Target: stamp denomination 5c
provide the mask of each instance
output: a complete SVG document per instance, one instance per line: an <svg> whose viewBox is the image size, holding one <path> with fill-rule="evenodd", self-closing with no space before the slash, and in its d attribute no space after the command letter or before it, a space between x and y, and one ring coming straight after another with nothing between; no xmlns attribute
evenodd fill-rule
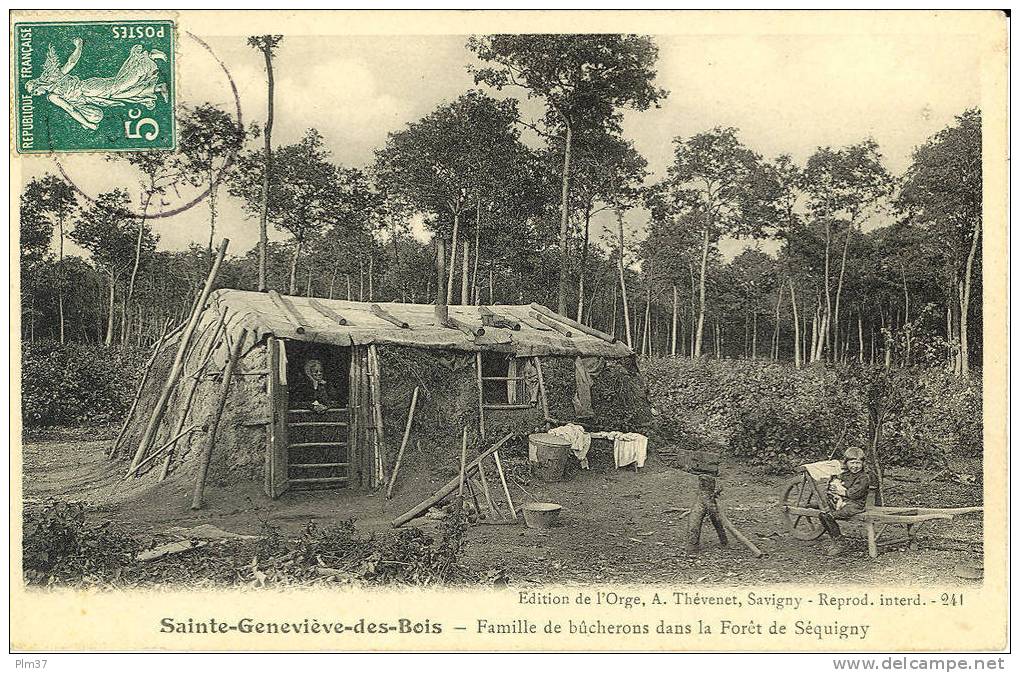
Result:
<svg viewBox="0 0 1020 673"><path fill-rule="evenodd" d="M176 140L174 116L175 91L174 72L175 23L169 20L109 21L16 23L14 29L15 71L15 129L18 153L159 150L175 149Z"/></svg>

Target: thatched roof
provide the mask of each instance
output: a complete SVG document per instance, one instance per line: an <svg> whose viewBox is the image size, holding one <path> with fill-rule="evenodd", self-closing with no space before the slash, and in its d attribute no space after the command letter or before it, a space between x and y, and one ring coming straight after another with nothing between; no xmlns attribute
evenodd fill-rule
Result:
<svg viewBox="0 0 1020 673"><path fill-rule="evenodd" d="M484 334L472 336L460 329L436 324L433 304L372 303L287 296L281 298L297 317L295 321L268 293L223 289L212 293L203 322L215 318L216 312L224 310L228 329L234 333L246 328L256 342L270 334L280 338L342 346L384 344L467 351L494 350L523 356L546 355L589 356L620 358L632 355L631 349L621 342L612 343L567 327L572 334L567 337L534 317L535 309L529 305L501 305L488 307L494 313L519 323L520 329L484 326ZM466 326L483 328L482 314L477 306L449 306L449 315ZM376 306L409 326L403 328L377 315L372 306ZM341 324L321 312L321 307L346 319L346 324Z"/></svg>

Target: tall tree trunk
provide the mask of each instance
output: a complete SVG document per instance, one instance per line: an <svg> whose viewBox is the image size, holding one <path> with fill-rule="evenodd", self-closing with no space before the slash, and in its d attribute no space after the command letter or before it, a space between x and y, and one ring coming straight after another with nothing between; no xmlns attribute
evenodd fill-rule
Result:
<svg viewBox="0 0 1020 673"><path fill-rule="evenodd" d="M469 240L465 240L462 258L462 260L461 304L466 305L470 304L469 294L470 290L469 279L469 267L470 249L471 245Z"/></svg>
<svg viewBox="0 0 1020 673"><path fill-rule="evenodd" d="M297 272L299 257L301 252L303 241L300 239L296 239L294 249L290 265L289 278L289 284L288 295L295 296L297 291Z"/></svg>
<svg viewBox="0 0 1020 673"><path fill-rule="evenodd" d="M826 307L820 321L817 353L813 359L817 360L827 356L831 352L830 343L830 332L832 309L830 282L831 234L831 221L827 218L825 226L824 271L824 287Z"/></svg>
<svg viewBox="0 0 1020 673"><path fill-rule="evenodd" d="M272 145L271 140L274 117L274 76L272 60L272 46L263 43L262 50L264 57L267 75L267 118L264 131L264 168L262 184L262 200L260 208L259 233L259 265L258 288L261 293L267 289L267 254L268 240L267 231L268 207L272 168Z"/></svg>
<svg viewBox="0 0 1020 673"><path fill-rule="evenodd" d="M329 285L328 298L332 300L334 297L335 282L338 274L338 265L334 264Z"/></svg>
<svg viewBox="0 0 1020 673"><path fill-rule="evenodd" d="M478 280L478 271L480 252L480 229L481 219L480 214L481 210L479 197L476 207L477 212L476 216L475 237L474 254L471 289L472 289L471 298L471 303L475 305L480 304L480 299L481 287Z"/></svg>
<svg viewBox="0 0 1020 673"><path fill-rule="evenodd" d="M307 271L306 290L306 297L312 297L312 269L310 263Z"/></svg>
<svg viewBox="0 0 1020 673"><path fill-rule="evenodd" d="M701 357L706 305L706 278L710 239L709 225L706 220L706 225L703 231L702 250L699 283L699 311L696 330L694 358Z"/></svg>
<svg viewBox="0 0 1020 673"><path fill-rule="evenodd" d="M491 267L489 270L489 304L492 305L494 304L494 273Z"/></svg>
<svg viewBox="0 0 1020 673"><path fill-rule="evenodd" d="M780 314L784 293L781 282L776 293L778 294L776 306L774 332L772 340L772 345L771 360L779 360L780 328Z"/></svg>
<svg viewBox="0 0 1020 673"><path fill-rule="evenodd" d="M618 289L614 286L612 293L612 307L610 329L606 331L615 336L617 332L618 312Z"/></svg>
<svg viewBox="0 0 1020 673"><path fill-rule="evenodd" d="M460 214L459 209L453 213L454 218L450 256L450 261L448 266L449 272L447 276L446 304L452 304L453 300L453 288L457 256L457 249L459 230L459 218Z"/></svg>
<svg viewBox="0 0 1020 673"><path fill-rule="evenodd" d="M359 301L363 302L365 300L364 291L364 261L361 259L359 259Z"/></svg>
<svg viewBox="0 0 1020 673"><path fill-rule="evenodd" d="M672 357L676 357L677 347L677 332L678 310L678 293L675 281L672 285L672 311L671 334L670 353Z"/></svg>
<svg viewBox="0 0 1020 673"><path fill-rule="evenodd" d="M970 375L969 362L969 346L968 319L973 267L978 247L982 223L979 219L975 226L970 249L966 263L960 309L961 370L964 378L969 379Z"/></svg>
<svg viewBox="0 0 1020 673"><path fill-rule="evenodd" d="M58 301L59 323L59 343L65 344L65 325L64 302L64 287L65 283L64 272L64 217L62 213L58 216L59 238L58 277Z"/></svg>
<svg viewBox="0 0 1020 673"><path fill-rule="evenodd" d="M801 348L800 333L800 329L796 297L792 276L789 279L793 319L794 333L794 356L795 368L799 369L802 365L803 355Z"/></svg>
<svg viewBox="0 0 1020 673"><path fill-rule="evenodd" d="M114 325L115 297L115 278L111 273L109 279L110 285L109 292L108 315L106 333L104 340L104 344L108 347L112 344Z"/></svg>
<svg viewBox="0 0 1020 673"><path fill-rule="evenodd" d="M210 167L207 171L206 179L209 186L209 201L210 223L209 237L207 247L207 265L211 268L213 261L213 246L217 213L216 200L218 188L210 163Z"/></svg>
<svg viewBox="0 0 1020 673"><path fill-rule="evenodd" d="M374 301L374 254L370 251L369 255L368 278L369 302Z"/></svg>
<svg viewBox="0 0 1020 673"><path fill-rule="evenodd" d="M353 301L352 288L351 275L348 271L346 274L345 272L347 295L347 301Z"/></svg>
<svg viewBox="0 0 1020 673"><path fill-rule="evenodd" d="M833 317L833 343L838 345L836 347L838 350L839 336L839 324L841 295L844 282L845 272L849 246L853 230L853 218L849 220L841 258L840 271L837 284L835 307Z"/></svg>
<svg viewBox="0 0 1020 673"><path fill-rule="evenodd" d="M651 334L650 330L651 322L651 313L650 309L651 303L651 293L650 287L646 289L646 303L644 321L644 327L642 339L641 351L642 355L648 355L651 344Z"/></svg>
<svg viewBox="0 0 1020 673"><path fill-rule="evenodd" d="M625 252L625 245L623 219L621 210L617 207L615 211L618 227L619 244L620 244L619 268L620 288L623 311L626 340L628 347L633 348L631 334L631 330L629 310L629 303L625 278L625 264L624 260Z"/></svg>
<svg viewBox="0 0 1020 673"><path fill-rule="evenodd" d="M589 252L590 232L590 224L591 212L590 208L586 208L584 214L584 230L582 248L579 269L577 322L583 322L585 298L585 287L587 260Z"/></svg>
<svg viewBox="0 0 1020 673"><path fill-rule="evenodd" d="M154 185L150 185L150 189L146 194L142 207L142 212L139 220L138 233L136 239L135 252L132 270L126 294L123 299L122 322L122 343L126 343L127 335L127 316L133 300L133 294L140 262L141 250L148 208L155 189Z"/></svg>
<svg viewBox="0 0 1020 673"><path fill-rule="evenodd" d="M858 309L858 352L858 360L862 365L865 361L863 338L863 321L861 311Z"/></svg>
<svg viewBox="0 0 1020 673"><path fill-rule="evenodd" d="M567 315L566 295L568 282L567 265L567 237L569 214L569 182L571 163L572 141L572 127L570 121L564 117L566 130L561 188L561 214L559 236L559 258L560 264L557 303L557 312L563 316Z"/></svg>
<svg viewBox="0 0 1020 673"><path fill-rule="evenodd" d="M755 310L752 314L752 347L751 354L752 360L757 360L757 335L758 331L757 320L757 313Z"/></svg>

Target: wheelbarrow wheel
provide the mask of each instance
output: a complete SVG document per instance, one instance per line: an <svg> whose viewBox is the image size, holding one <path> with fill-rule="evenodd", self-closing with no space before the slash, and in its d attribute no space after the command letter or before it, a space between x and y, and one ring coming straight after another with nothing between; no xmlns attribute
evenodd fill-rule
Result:
<svg viewBox="0 0 1020 673"><path fill-rule="evenodd" d="M823 535L825 531L818 517L792 513L788 511L787 507L795 507L821 509L821 503L813 485L807 480L811 478L805 474L791 480L782 487L779 500L784 524L787 531L797 539L807 541L814 540Z"/></svg>

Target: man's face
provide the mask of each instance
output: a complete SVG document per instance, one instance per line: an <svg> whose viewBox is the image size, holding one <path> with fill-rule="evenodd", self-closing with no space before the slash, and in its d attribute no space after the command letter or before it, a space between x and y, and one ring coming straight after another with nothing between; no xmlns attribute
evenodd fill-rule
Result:
<svg viewBox="0 0 1020 673"><path fill-rule="evenodd" d="M863 461L859 459L851 459L847 461L847 466L848 470L852 473L856 473L860 472L863 468Z"/></svg>

